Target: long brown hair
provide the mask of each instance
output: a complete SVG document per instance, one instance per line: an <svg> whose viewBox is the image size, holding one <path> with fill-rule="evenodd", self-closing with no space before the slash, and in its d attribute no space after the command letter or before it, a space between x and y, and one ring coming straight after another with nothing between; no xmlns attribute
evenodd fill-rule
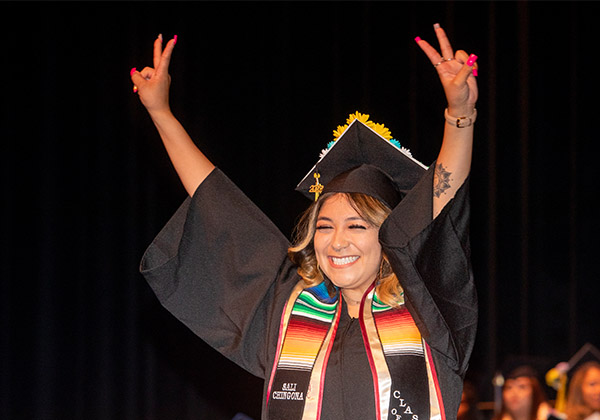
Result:
<svg viewBox="0 0 600 420"><path fill-rule="evenodd" d="M593 410L585 404L583 397L582 388L585 377L590 370L595 369L600 370L600 363L594 361L590 361L583 364L577 369L570 382L567 401L566 413L569 420L580 420L585 418L593 413Z"/></svg>
<svg viewBox="0 0 600 420"><path fill-rule="evenodd" d="M341 194L345 196L350 204L365 221L379 229L392 210L380 201L368 195L360 193L325 193L301 215L294 233L294 243L288 250L289 257L298 267L298 273L308 286L314 286L326 280L318 265L314 247L314 236L316 228L316 223L320 210L327 199L337 194ZM382 259L376 287L378 298L390 306L397 306L402 294L402 289L386 255L382 251ZM328 288L332 291L332 285L328 283Z"/></svg>

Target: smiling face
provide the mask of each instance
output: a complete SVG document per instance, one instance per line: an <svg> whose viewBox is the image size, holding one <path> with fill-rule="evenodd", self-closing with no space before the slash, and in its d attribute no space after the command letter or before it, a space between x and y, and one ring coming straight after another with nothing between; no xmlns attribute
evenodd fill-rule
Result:
<svg viewBox="0 0 600 420"><path fill-rule="evenodd" d="M353 207L346 196L342 194L336 194L327 199L323 204L317 218L314 240L314 247L317 260L321 269L334 284L347 292L355 292L354 296L361 296L375 279L379 270L382 254L382 250L378 238L379 228L368 223Z"/></svg>
<svg viewBox="0 0 600 420"><path fill-rule="evenodd" d="M596 368L590 368L585 375L582 385L581 389L582 393L583 402L594 411L600 411L600 370Z"/></svg>

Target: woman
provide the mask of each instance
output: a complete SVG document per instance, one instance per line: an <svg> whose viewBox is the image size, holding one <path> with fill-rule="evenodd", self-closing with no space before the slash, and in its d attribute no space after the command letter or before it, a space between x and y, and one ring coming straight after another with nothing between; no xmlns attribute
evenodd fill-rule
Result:
<svg viewBox="0 0 600 420"><path fill-rule="evenodd" d="M474 339L477 316L476 300L469 262L467 179L470 168L477 87L473 73L476 57L459 50L455 55L442 27L434 25L443 55L421 38L415 39L437 70L448 100L443 142L436 164L429 170L385 140L385 129L358 112L348 120L349 127L339 127L337 141L297 187L306 195L316 199L303 218L295 245L291 246L283 235L200 151L170 111L168 103L169 63L176 39L167 42L163 52L161 36L154 43L154 67L130 72L135 89L155 124L182 183L190 196L147 250L140 269L163 305L210 345L252 373L265 379L263 419L343 419L456 418L464 375Z"/></svg>
<svg viewBox="0 0 600 420"><path fill-rule="evenodd" d="M569 387L566 412L568 420L579 420L596 418L600 418L600 363L592 361L581 365L574 374Z"/></svg>
<svg viewBox="0 0 600 420"><path fill-rule="evenodd" d="M521 366L512 371L506 378L502 391L502 405L500 413L495 416L495 420L537 420L558 419L549 404L535 372L529 366Z"/></svg>

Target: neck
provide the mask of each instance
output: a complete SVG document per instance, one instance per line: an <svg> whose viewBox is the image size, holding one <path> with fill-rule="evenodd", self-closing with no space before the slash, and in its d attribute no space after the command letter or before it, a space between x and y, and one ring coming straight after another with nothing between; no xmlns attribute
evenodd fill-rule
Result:
<svg viewBox="0 0 600 420"><path fill-rule="evenodd" d="M362 298L363 295L358 292L349 291L345 290L342 290L342 294L348 306L359 306L361 302Z"/></svg>
<svg viewBox="0 0 600 420"><path fill-rule="evenodd" d="M359 300L356 304L355 302L357 301L352 301L344 297L344 301L348 315L352 318L359 318L360 312L360 302Z"/></svg>
<svg viewBox="0 0 600 420"><path fill-rule="evenodd" d="M346 303L348 315L352 318L359 318L360 306L363 294L359 292L352 291L346 290L342 290L342 293L345 304Z"/></svg>
<svg viewBox="0 0 600 420"><path fill-rule="evenodd" d="M341 288L341 292L345 301L349 307L354 306L359 307L363 297L366 293L372 283L361 289L349 288Z"/></svg>
<svg viewBox="0 0 600 420"><path fill-rule="evenodd" d="M344 299L346 300L346 304L353 306L357 306L360 305L360 301L362 300L362 296L360 299L356 299L351 296L348 296L348 294L342 292L342 295L344 295Z"/></svg>

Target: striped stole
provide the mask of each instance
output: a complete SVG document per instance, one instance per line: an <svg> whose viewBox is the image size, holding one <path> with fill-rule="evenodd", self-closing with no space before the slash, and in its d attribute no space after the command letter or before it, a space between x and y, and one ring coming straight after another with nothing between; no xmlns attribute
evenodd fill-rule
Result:
<svg viewBox="0 0 600 420"><path fill-rule="evenodd" d="M275 361L276 365L272 371L267 396L267 404L269 412L269 419L299 420L304 418L303 413L313 412L315 420L319 418L326 362L332 345L340 313L338 309L339 297L330 298L324 283L305 289L301 280L293 291L285 307L280 328L279 339Z"/></svg>
<svg viewBox="0 0 600 420"><path fill-rule="evenodd" d="M378 300L373 284L362 299L359 317L364 344L371 369L375 393L375 418L379 420L408 419L412 420L443 419L443 405L435 371L429 350L406 306L391 307ZM307 289L301 280L289 298L282 316L276 355L267 391L268 420L318 420L320 416L326 366L334 339L341 311L338 296L330 298L324 283Z"/></svg>

